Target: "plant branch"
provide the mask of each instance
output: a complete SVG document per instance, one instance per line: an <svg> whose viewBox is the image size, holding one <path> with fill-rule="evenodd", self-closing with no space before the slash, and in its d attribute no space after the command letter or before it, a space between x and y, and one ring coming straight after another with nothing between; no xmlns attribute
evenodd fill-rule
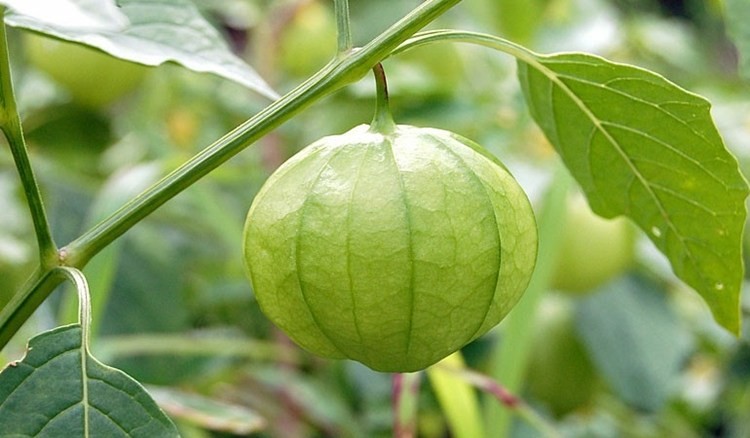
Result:
<svg viewBox="0 0 750 438"><path fill-rule="evenodd" d="M0 7L0 127L8 141L15 164L18 171L30 211L35 231L40 257L40 263L44 266L51 266L58 251L53 240L37 181L30 163L14 93L10 69L9 53L4 18L5 8Z"/></svg>
<svg viewBox="0 0 750 438"><path fill-rule="evenodd" d="M458 3L461 0L428 0L364 47L329 65L305 82L208 147L177 169L135 198L111 216L61 250L63 259L71 266L79 266L160 206L229 159L280 125L328 94L360 79L377 63L418 30Z"/></svg>
<svg viewBox="0 0 750 438"><path fill-rule="evenodd" d="M338 34L338 57L344 56L352 50L353 46L350 25L349 3L348 0L334 0Z"/></svg>
<svg viewBox="0 0 750 438"><path fill-rule="evenodd" d="M230 158L323 97L365 76L373 66L386 57L390 52L420 29L457 4L461 0L427 0L364 47L337 59L308 80L205 149L187 162L129 202L109 217L59 251L59 264L81 268L96 254L156 209ZM56 276L52 276L44 269L40 269L32 278L26 287L11 300L0 312L0 348L4 347L12 336L38 306L62 280Z"/></svg>

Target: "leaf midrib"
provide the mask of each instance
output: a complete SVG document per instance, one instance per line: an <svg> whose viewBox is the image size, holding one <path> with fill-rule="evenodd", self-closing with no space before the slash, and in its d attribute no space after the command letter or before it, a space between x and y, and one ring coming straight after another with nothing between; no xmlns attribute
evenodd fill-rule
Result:
<svg viewBox="0 0 750 438"><path fill-rule="evenodd" d="M86 339L86 331L81 329L81 345L80 354L81 367L82 397L83 417L84 425L84 437L90 437L89 422L89 405L87 363L88 355Z"/></svg>

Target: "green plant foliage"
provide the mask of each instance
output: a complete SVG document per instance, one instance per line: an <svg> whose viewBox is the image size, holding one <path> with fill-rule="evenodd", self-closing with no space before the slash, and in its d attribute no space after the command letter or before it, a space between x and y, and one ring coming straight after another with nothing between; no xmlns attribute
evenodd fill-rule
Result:
<svg viewBox="0 0 750 438"><path fill-rule="evenodd" d="M708 204L734 211L741 192L728 195L649 142L649 137L671 142L705 168L740 180L712 130L705 101L675 87L660 77L591 55L543 56L491 35L417 29L486 29L543 53L589 51L658 72L711 98L712 114L728 148L750 169L747 85L734 72L737 52L747 68L747 0L349 0L354 50L335 55L333 25L343 23L342 0L0 0L10 20L29 20L26 29L0 29L0 365L24 356L27 340L51 326L76 321L78 303L54 273L72 266L82 269L91 287L91 323L84 325L94 356L141 382L186 438L255 433L254 435L302 438L319 436L393 437L395 419L417 425L419 437L750 437L750 294L744 293L742 337L734 337L718 325L698 295L676 280L667 260L642 235L626 282L603 282L584 297L556 294L551 283L559 259L588 266L600 263L601 255L572 255L564 250L563 220L567 189L579 190L530 115L525 100L549 116L544 122L579 178L605 199L630 202L629 193L599 189L608 184L623 190L621 161L604 159L578 143L597 127L626 138L610 121L651 136L622 145L625 156L665 167L646 173L652 185L660 179L694 181ZM257 295L248 284L242 255L242 226L253 198L269 175L303 146L332 133L343 133L371 117L375 101L369 68L381 60L389 78L389 89L399 120L409 125L432 126L476 140L505 162L535 207L539 224L539 258L523 298L497 327L456 352L466 358L466 369L437 365L424 371L432 382L409 394L408 411L393 405L393 377L351 360L324 360L298 348L261 312ZM171 62L149 71L136 93L94 111L79 106L33 64L25 51L28 33L43 34L46 41L75 40L135 61L191 57L197 70L219 62L231 49L279 90L291 91L273 103L227 76L197 73ZM28 419L12 421L14 427L39 421L45 395L72 394L81 386L61 366L25 406ZM702 247L724 251L727 246L705 238L717 221L731 220L717 209L710 215L672 207L662 219L704 228ZM315 303L334 319L332 332L348 321L335 298ZM546 328L548 311L574 310L573 326ZM525 98L516 75L516 57L527 69L524 79L539 92L535 102ZM376 320L386 328L405 301L384 302ZM410 38L439 43L393 54L393 47ZM590 226L579 225L578 248L592 249ZM634 197L630 211L654 214L647 197ZM435 186L460 171L448 165L428 183ZM677 118L659 117L647 104L670 101L664 105ZM104 84L78 75L92 94L104 94ZM442 278L468 275L444 269L453 261L444 257L438 275ZM129 23L137 7L148 38ZM370 336L377 348L390 341L385 329ZM367 189L379 196L389 181L377 178ZM441 331L459 311L435 315ZM700 260L682 271L714 272ZM204 39L192 32L199 22L215 37ZM455 298L457 308L478 307L477 300ZM610 232L602 232L605 248L617 252ZM709 139L698 147L685 126ZM307 22L294 38L284 36L298 22ZM64 56L58 67L81 67ZM475 42L502 52L450 42ZM345 227L339 226L330 240L342 240ZM447 309L432 295L430 309ZM528 374L530 359L545 365ZM53 434L76 438L77 428ZM330 261L344 252L329 245ZM320 257L314 262L330 270L332 263ZM470 223L478 212L461 212ZM424 242L435 243L423 226ZM712 293L720 303L729 293ZM381 292L383 284L372 283L371 290Z"/></svg>
<svg viewBox="0 0 750 438"><path fill-rule="evenodd" d="M0 5L5 5L18 14L32 16L40 23L71 28L97 29L114 31L127 24L127 19L118 8L116 0L58 0L49 3L31 2L24 0L0 0Z"/></svg>
<svg viewBox="0 0 750 438"><path fill-rule="evenodd" d="M94 47L117 57L147 65L155 66L170 61L178 63L194 71L213 73L241 84L271 99L278 96L253 69L232 52L216 29L203 19L196 7L188 0L167 0L156 2L145 0L121 0L119 9L127 18L127 26L114 22L110 28L72 27L66 22L49 22L45 20L46 14L39 16L36 9L32 10L33 16L11 11L5 20L9 25L39 32L62 39ZM87 0L68 0L71 8L84 9Z"/></svg>
<svg viewBox="0 0 750 438"><path fill-rule="evenodd" d="M87 46L29 34L25 41L25 47L30 61L34 66L43 71L66 89L72 96L74 101L82 105L93 107L100 107L115 101L134 89L142 82L149 70L147 67L110 56Z"/></svg>
<svg viewBox="0 0 750 438"><path fill-rule="evenodd" d="M725 0L725 4L728 32L733 39L739 51L741 72L746 78L750 79L750 3L746 0Z"/></svg>
<svg viewBox="0 0 750 438"><path fill-rule="evenodd" d="M635 231L625 218L604 219L592 212L582 194L575 192L568 196L566 212L557 219L562 223L562 242L552 283L555 289L576 294L586 293L620 275L631 266L634 258Z"/></svg>
<svg viewBox="0 0 750 438"><path fill-rule="evenodd" d="M744 202L748 192L747 183L739 172L736 160L726 149L711 119L709 102L676 86L657 74L631 66L613 63L595 56L583 54L562 54L519 61L519 78L532 115L560 154L570 171L583 188L594 211L605 217L626 215L633 219L669 259L676 274L703 296L719 323L733 333L740 333L739 296L743 271L740 242L746 214Z"/></svg>
<svg viewBox="0 0 750 438"><path fill-rule="evenodd" d="M576 332L574 306L572 302L566 301L564 296L549 295L540 310L535 321L533 345L526 378L528 391L532 398L546 407L555 416L561 417L575 410L584 408L591 404L599 383L595 368L590 359Z"/></svg>
<svg viewBox="0 0 750 438"><path fill-rule="evenodd" d="M0 427L3 436L22 436L45 437L76 436L141 437L145 438L178 436L175 426L163 413L139 383L120 371L103 365L90 355L84 345L82 328L78 323L57 328L30 339L26 358L7 366L0 375Z"/></svg>
<svg viewBox="0 0 750 438"><path fill-rule="evenodd" d="M669 306L665 293L646 281L625 278L610 288L588 297L579 306L576 316L577 331L592 359L607 381L622 399L640 409L654 411L663 407L673 393L678 383L675 379L691 347L691 342L682 329L675 313Z"/></svg>
<svg viewBox="0 0 750 438"><path fill-rule="evenodd" d="M209 430L220 431L243 436L258 432L266 427L265 421L258 413L253 410L215 400L202 396L164 387L149 387L149 392L167 412L174 416Z"/></svg>

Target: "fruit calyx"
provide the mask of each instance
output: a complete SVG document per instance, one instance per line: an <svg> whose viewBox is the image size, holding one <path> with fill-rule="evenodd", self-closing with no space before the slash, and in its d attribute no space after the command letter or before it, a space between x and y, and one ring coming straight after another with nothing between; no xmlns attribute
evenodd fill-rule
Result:
<svg viewBox="0 0 750 438"><path fill-rule="evenodd" d="M249 211L243 233L245 263L260 309L301 347L324 357L354 359L379 372L415 372L434 364L485 333L500 322L520 298L529 281L536 260L537 236L533 212L525 193L505 167L479 145L459 135L439 129L396 125L390 112L384 72L379 64L374 69L377 87L377 107L371 126L360 125L343 134L325 137L309 145L277 169L258 192Z"/></svg>

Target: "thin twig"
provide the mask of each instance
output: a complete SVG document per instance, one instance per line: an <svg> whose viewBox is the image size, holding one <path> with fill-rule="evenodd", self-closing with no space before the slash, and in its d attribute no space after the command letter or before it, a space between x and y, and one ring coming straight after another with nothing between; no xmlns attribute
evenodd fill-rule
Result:
<svg viewBox="0 0 750 438"><path fill-rule="evenodd" d="M493 396L505 407L520 417L544 436L550 438L560 438L561 434L555 429L553 425L517 396L513 394L498 382L487 376L471 370L439 364L437 366L446 371L453 373L478 389Z"/></svg>
<svg viewBox="0 0 750 438"><path fill-rule="evenodd" d="M394 423L393 434L394 438L412 438L416 436L416 422L419 390L421 382L421 373L398 373L393 375L392 382L392 396Z"/></svg>

